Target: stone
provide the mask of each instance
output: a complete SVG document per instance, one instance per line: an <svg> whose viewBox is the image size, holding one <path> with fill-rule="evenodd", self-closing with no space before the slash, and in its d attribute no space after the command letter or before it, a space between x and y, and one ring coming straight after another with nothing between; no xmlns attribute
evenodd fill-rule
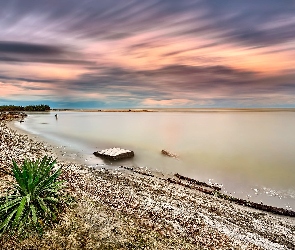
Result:
<svg viewBox="0 0 295 250"><path fill-rule="evenodd" d="M130 150L123 149L117 148L113 147L115 148L111 148L98 151L93 153L95 156L105 158L110 160L115 161L123 159L130 158L134 157L134 152Z"/></svg>

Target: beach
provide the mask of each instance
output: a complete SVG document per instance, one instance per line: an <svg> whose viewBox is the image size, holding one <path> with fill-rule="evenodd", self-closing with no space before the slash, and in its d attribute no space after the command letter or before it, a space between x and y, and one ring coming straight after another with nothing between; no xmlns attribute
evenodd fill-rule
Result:
<svg viewBox="0 0 295 250"><path fill-rule="evenodd" d="M57 158L57 165L63 169L62 178L67 181L66 189L76 200L76 204L68 208L65 213L61 214L59 222L51 229L47 230L42 238L33 236L21 242L13 238L1 238L2 249L295 249L295 221L294 217L283 216L239 205L179 184L167 181L167 179L176 177L167 175L144 168L127 169L122 166L111 169L97 168L90 168L80 163L64 160L54 146L35 137L13 129L6 121L2 121L0 125L1 148L0 155L0 171L1 195L5 195L5 191L11 180L9 173L13 158L19 164L25 159L36 159L46 155Z"/></svg>

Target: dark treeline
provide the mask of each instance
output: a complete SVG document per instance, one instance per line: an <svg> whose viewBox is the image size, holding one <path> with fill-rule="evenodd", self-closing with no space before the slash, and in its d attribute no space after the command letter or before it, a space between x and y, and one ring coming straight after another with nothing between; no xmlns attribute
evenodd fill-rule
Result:
<svg viewBox="0 0 295 250"><path fill-rule="evenodd" d="M42 104L38 105L29 105L24 107L22 106L8 105L0 106L0 111L46 111L50 110L50 106Z"/></svg>

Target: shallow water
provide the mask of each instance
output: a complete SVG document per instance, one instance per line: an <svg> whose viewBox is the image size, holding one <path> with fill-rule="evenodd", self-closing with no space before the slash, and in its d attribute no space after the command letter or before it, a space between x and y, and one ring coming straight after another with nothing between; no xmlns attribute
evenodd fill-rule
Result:
<svg viewBox="0 0 295 250"><path fill-rule="evenodd" d="M168 173L179 173L203 181L223 184L223 190L237 197L294 210L295 206L295 112L141 112L54 112L29 114L24 123L16 123L17 126L31 133L40 135L56 145L65 157L82 161L86 164L95 166L114 165L122 165L146 167ZM132 159L112 164L94 156L92 152L109 147L119 147L134 150L136 156ZM162 148L179 155L179 159L170 158L161 154ZM55 118L54 114L58 114L58 119Z"/></svg>

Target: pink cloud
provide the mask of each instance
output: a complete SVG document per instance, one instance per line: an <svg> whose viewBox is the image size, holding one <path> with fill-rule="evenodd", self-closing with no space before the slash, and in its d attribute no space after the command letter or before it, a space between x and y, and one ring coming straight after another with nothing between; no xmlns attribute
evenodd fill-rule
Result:
<svg viewBox="0 0 295 250"><path fill-rule="evenodd" d="M146 98L142 103L142 105L154 107L165 106L180 106L191 105L195 104L202 105L209 104L210 101L208 100L195 101L187 99L171 99L155 100L150 98Z"/></svg>

